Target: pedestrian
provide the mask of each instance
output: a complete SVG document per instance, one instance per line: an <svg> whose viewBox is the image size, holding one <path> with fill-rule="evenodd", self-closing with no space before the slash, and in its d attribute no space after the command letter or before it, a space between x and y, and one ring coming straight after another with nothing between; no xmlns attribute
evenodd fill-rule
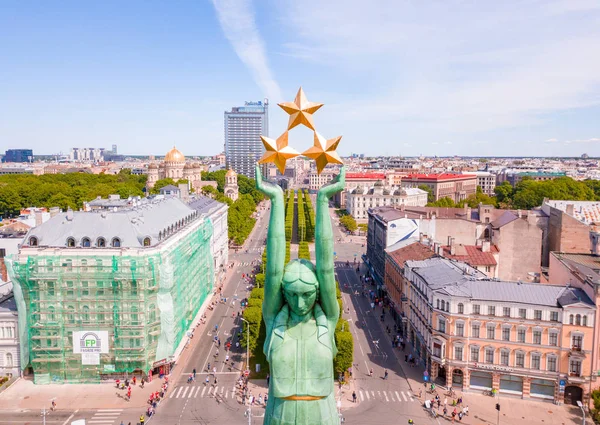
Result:
<svg viewBox="0 0 600 425"><path fill-rule="evenodd" d="M388 373L387 368L384 372L384 380L387 380L388 378Z"/></svg>
<svg viewBox="0 0 600 425"><path fill-rule="evenodd" d="M128 387L127 396L129 402L131 398L131 387Z"/></svg>
<svg viewBox="0 0 600 425"><path fill-rule="evenodd" d="M266 378L267 388L269 385L270 379L270 375L268 372Z"/></svg>
<svg viewBox="0 0 600 425"><path fill-rule="evenodd" d="M267 405L268 399L268 394L265 394L264 401L265 406Z"/></svg>
<svg viewBox="0 0 600 425"><path fill-rule="evenodd" d="M369 372L369 376L371 376L372 378L373 374L373 369L371 368Z"/></svg>
<svg viewBox="0 0 600 425"><path fill-rule="evenodd" d="M438 411L440 409L441 403L440 399L438 397L437 402Z"/></svg>
<svg viewBox="0 0 600 425"><path fill-rule="evenodd" d="M214 382L215 387L217 384L217 378L215 375Z"/></svg>
<svg viewBox="0 0 600 425"><path fill-rule="evenodd" d="M137 381L136 376L133 376L132 381L133 381L133 385L135 386Z"/></svg>
<svg viewBox="0 0 600 425"><path fill-rule="evenodd" d="M56 410L56 405L57 407L55 400L52 400L51 405L51 410L54 411Z"/></svg>
<svg viewBox="0 0 600 425"><path fill-rule="evenodd" d="M209 383L209 377L207 374L205 381L205 385L206 387Z"/></svg>
<svg viewBox="0 0 600 425"><path fill-rule="evenodd" d="M216 375L217 369L216 371L216 367L217 366L213 367L213 375Z"/></svg>
<svg viewBox="0 0 600 425"><path fill-rule="evenodd" d="M445 405L443 411L444 417L446 417L448 411L446 406Z"/></svg>
<svg viewBox="0 0 600 425"><path fill-rule="evenodd" d="M145 419L144 415L141 415L140 418L140 425L144 425L145 421Z"/></svg>
<svg viewBox="0 0 600 425"><path fill-rule="evenodd" d="M355 404L357 400L357 396L355 391L353 391L352 395L353 401Z"/></svg>
<svg viewBox="0 0 600 425"><path fill-rule="evenodd" d="M194 368L193 371L193 377L195 381L197 370L196 372L196 368Z"/></svg>
<svg viewBox="0 0 600 425"><path fill-rule="evenodd" d="M209 373L211 369L210 365L210 362L208 362L207 366L207 370Z"/></svg>
<svg viewBox="0 0 600 425"><path fill-rule="evenodd" d="M448 401L447 397L445 397L444 402L444 406L447 406Z"/></svg>

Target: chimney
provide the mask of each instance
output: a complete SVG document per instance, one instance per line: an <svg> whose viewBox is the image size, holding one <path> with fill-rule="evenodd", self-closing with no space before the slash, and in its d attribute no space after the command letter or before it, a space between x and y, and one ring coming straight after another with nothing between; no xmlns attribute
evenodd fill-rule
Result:
<svg viewBox="0 0 600 425"><path fill-rule="evenodd" d="M54 217L55 216L62 211L60 209L59 207L51 207L49 213L50 211L50 217Z"/></svg>
<svg viewBox="0 0 600 425"><path fill-rule="evenodd" d="M482 252L490 252L490 242L488 241L483 241L481 247Z"/></svg>
<svg viewBox="0 0 600 425"><path fill-rule="evenodd" d="M72 221L73 219L73 210L70 208L69 207L66 214L66 218L68 221Z"/></svg>
<svg viewBox="0 0 600 425"><path fill-rule="evenodd" d="M456 253L456 248L454 244L453 244L451 245L450 246L450 255L455 255Z"/></svg>
<svg viewBox="0 0 600 425"><path fill-rule="evenodd" d="M518 208L517 213L518 218L521 218L522 217L522 213L520 209L519 210Z"/></svg>
<svg viewBox="0 0 600 425"><path fill-rule="evenodd" d="M437 254L441 257L443 257L444 252L443 250L443 246L439 245L441 246L438 246L437 250Z"/></svg>
<svg viewBox="0 0 600 425"><path fill-rule="evenodd" d="M597 226L593 226L591 232L590 230L590 234L591 254L594 256L600 256L600 230Z"/></svg>
<svg viewBox="0 0 600 425"><path fill-rule="evenodd" d="M566 207L566 214L571 215L569 216L574 216L574 204L567 204Z"/></svg>

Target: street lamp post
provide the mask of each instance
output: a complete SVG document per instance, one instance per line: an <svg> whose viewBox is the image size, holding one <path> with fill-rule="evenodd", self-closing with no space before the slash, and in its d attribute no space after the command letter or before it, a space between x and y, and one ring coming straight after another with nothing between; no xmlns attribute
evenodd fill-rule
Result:
<svg viewBox="0 0 600 425"><path fill-rule="evenodd" d="M577 403L582 412L583 418L583 425L586 425L586 419L585 410L583 405L581 401L578 400Z"/></svg>
<svg viewBox="0 0 600 425"><path fill-rule="evenodd" d="M247 356L246 361L247 365L247 369L249 372L249 327L250 325L248 321L242 317L240 315L240 319L245 322L246 322L247 326Z"/></svg>

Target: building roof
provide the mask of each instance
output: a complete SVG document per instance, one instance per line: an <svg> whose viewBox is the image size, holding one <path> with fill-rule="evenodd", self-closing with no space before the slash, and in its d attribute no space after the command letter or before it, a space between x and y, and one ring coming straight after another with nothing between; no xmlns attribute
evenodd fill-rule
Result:
<svg viewBox="0 0 600 425"><path fill-rule="evenodd" d="M600 201L582 201L560 200L546 200L545 204L549 205L566 213L568 204L573 206L573 217L578 220L586 224L591 224L595 223L600 224Z"/></svg>
<svg viewBox="0 0 600 425"><path fill-rule="evenodd" d="M451 173L429 174L420 174L410 174L402 178L403 181L416 180L432 181L455 180L460 180L475 179L477 176L470 174L455 174Z"/></svg>
<svg viewBox="0 0 600 425"><path fill-rule="evenodd" d="M392 207L378 207L367 210L369 215L374 215L378 219L386 223L390 221L406 217L404 213Z"/></svg>
<svg viewBox="0 0 600 425"><path fill-rule="evenodd" d="M506 225L518 219L518 216L513 213L509 211L505 211L501 216L491 222L491 227L497 229Z"/></svg>
<svg viewBox="0 0 600 425"><path fill-rule="evenodd" d="M183 162L185 161L185 157L174 145L173 147L165 156L164 161L167 162Z"/></svg>
<svg viewBox="0 0 600 425"><path fill-rule="evenodd" d="M459 245L455 245L455 255L450 254L451 250L450 246L443 246L444 257L464 262L474 266L492 266L497 264L494 254L499 252L495 245L490 245L490 251L484 253L481 246L467 245L457 244Z"/></svg>
<svg viewBox="0 0 600 425"><path fill-rule="evenodd" d="M113 238L119 238L121 248L142 248L144 238L151 237L151 247L159 244L159 233L173 225L175 230L177 223L188 218L193 218L197 214L195 210L177 198L173 197L165 198L155 198L145 198L143 202L134 207L115 211L108 210L87 212L79 211L70 211L59 213L41 225L34 228L27 235L24 245L28 245L32 236L38 237L38 247L67 247L67 240L70 236L75 239L75 250L80 248L83 237L90 238L92 247L96 247L96 240L101 237L105 239L108 248Z"/></svg>
<svg viewBox="0 0 600 425"><path fill-rule="evenodd" d="M195 196L195 198L189 202L189 206L202 214L209 216L215 211L224 207L228 208L227 204L222 203L215 200L211 198L203 196Z"/></svg>
<svg viewBox="0 0 600 425"><path fill-rule="evenodd" d="M2 301L0 301L0 313L12 313L17 314L17 307L16 302L14 296L9 296L11 297L8 297Z"/></svg>
<svg viewBox="0 0 600 425"><path fill-rule="evenodd" d="M180 191L179 187L175 186L170 184L170 185L165 186L159 189L159 192L164 192L169 191L171 192L176 191Z"/></svg>
<svg viewBox="0 0 600 425"><path fill-rule="evenodd" d="M594 283L600 285L600 256L595 256L591 254L568 254L556 252L552 252L551 255L553 255L560 261L567 266L569 270L570 270L581 278L581 280L590 280Z"/></svg>
<svg viewBox="0 0 600 425"><path fill-rule="evenodd" d="M387 255L391 261L395 262L399 267L404 268L405 262L413 260L423 260L434 257L435 253L428 247L419 242L415 237L399 242L386 249Z"/></svg>

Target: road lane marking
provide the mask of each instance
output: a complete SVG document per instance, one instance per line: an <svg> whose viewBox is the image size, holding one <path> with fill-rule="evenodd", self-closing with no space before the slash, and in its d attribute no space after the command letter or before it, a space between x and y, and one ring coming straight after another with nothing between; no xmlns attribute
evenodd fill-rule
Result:
<svg viewBox="0 0 600 425"><path fill-rule="evenodd" d="M364 402L364 396L362 391L360 389L359 391L359 395L362 403L363 400Z"/></svg>
<svg viewBox="0 0 600 425"><path fill-rule="evenodd" d="M367 395L367 400L370 400L369 392L367 391L365 391L366 397Z"/></svg>
<svg viewBox="0 0 600 425"><path fill-rule="evenodd" d="M405 402L408 401L406 396L405 393L406 392L401 392L401 393L403 397Z"/></svg>
<svg viewBox="0 0 600 425"><path fill-rule="evenodd" d="M201 388L202 387L198 386L196 392L194 396L194 398L196 398Z"/></svg>
<svg viewBox="0 0 600 425"><path fill-rule="evenodd" d="M408 395L411 401L415 401L411 393L409 391Z"/></svg>
<svg viewBox="0 0 600 425"><path fill-rule="evenodd" d="M178 397L181 392L183 388L183 387L180 386L178 389L177 394L175 394L175 391L173 392L171 397L178 398Z"/></svg>
<svg viewBox="0 0 600 425"><path fill-rule="evenodd" d="M389 401L386 391L383 391L386 401L386 402L390 402Z"/></svg>
<svg viewBox="0 0 600 425"><path fill-rule="evenodd" d="M372 395L374 399L375 397L375 392L373 391L371 391L371 395Z"/></svg>
<svg viewBox="0 0 600 425"><path fill-rule="evenodd" d="M205 386L202 391L201 396L202 397L204 397L205 392L207 388L206 386Z"/></svg>
<svg viewBox="0 0 600 425"><path fill-rule="evenodd" d="M394 399L394 395L392 391L390 391L390 397L393 402L397 401Z"/></svg>
<svg viewBox="0 0 600 425"><path fill-rule="evenodd" d="M188 390L188 387L186 386L183 391L182 396L182 398L186 398L185 397Z"/></svg>

